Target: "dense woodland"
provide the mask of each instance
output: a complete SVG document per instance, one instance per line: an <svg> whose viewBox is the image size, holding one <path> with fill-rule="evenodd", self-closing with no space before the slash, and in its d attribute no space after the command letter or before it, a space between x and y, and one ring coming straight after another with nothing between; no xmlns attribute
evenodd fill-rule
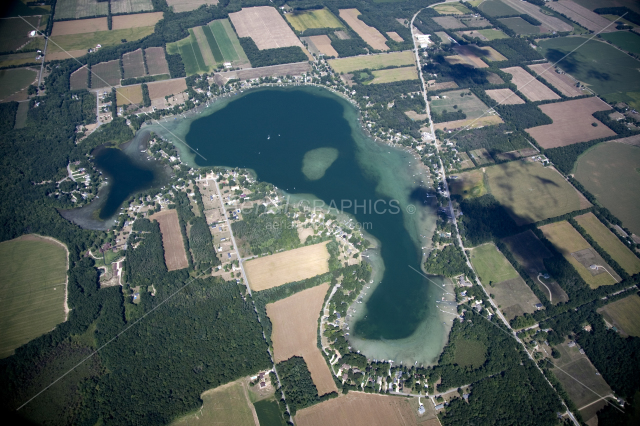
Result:
<svg viewBox="0 0 640 426"><path fill-rule="evenodd" d="M287 214L279 213L266 213L267 207L259 204L255 209L243 212L242 220L232 223L232 228L236 237L241 240L241 244L248 244L252 254L257 255L267 253L271 254L283 249L292 249L297 247L301 244L298 236L297 229Z"/></svg>

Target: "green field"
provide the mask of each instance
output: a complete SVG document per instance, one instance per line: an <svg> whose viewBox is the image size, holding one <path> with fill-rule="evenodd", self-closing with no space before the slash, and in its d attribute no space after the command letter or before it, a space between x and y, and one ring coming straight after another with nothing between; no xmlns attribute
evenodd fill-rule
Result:
<svg viewBox="0 0 640 426"><path fill-rule="evenodd" d="M597 200L623 222L624 226L628 228L634 233L640 235L640 197L636 194L640 184L640 174L637 170L640 166L640 147L611 142L597 145L579 157L574 170L576 179L591 193L595 196Z"/></svg>
<svg viewBox="0 0 640 426"><path fill-rule="evenodd" d="M64 310L67 261L65 248L52 241L33 236L0 243L0 327L2 334L0 341L0 359L11 355L15 349L50 330L66 319Z"/></svg>
<svg viewBox="0 0 640 426"><path fill-rule="evenodd" d="M242 64L248 64L249 62L247 57L239 42L238 38L232 27L228 19L224 19L220 20L212 21L209 26L215 38L223 56L226 62L231 62L234 66Z"/></svg>
<svg viewBox="0 0 640 426"><path fill-rule="evenodd" d="M531 24L523 19L519 17L513 17L511 18L505 18L498 20L515 32L519 35L524 34L540 34L540 26L535 26Z"/></svg>
<svg viewBox="0 0 640 426"><path fill-rule="evenodd" d="M455 15L468 14L472 12L463 5L459 3L450 3L448 4L442 4L434 6L433 9L439 13L445 15Z"/></svg>
<svg viewBox="0 0 640 426"><path fill-rule="evenodd" d="M470 367L474 369L478 368L483 365L486 360L486 355L487 349L485 344L478 340L472 340L460 338L455 341L454 362L456 364L463 367Z"/></svg>
<svg viewBox="0 0 640 426"><path fill-rule="evenodd" d="M95 48L98 43L103 47L119 45L122 44L122 39L129 41L134 41L146 37L154 32L154 26L106 31L101 31L89 33L66 35L62 35L51 37L47 48L47 53L51 53L64 51L81 50Z"/></svg>
<svg viewBox="0 0 640 426"><path fill-rule="evenodd" d="M272 398L260 401L253 404L259 420L260 426L287 426L282 416L277 402Z"/></svg>
<svg viewBox="0 0 640 426"><path fill-rule="evenodd" d="M457 179L451 180L449 186L452 194L458 195L464 198L475 198L486 194L486 189L484 185L484 175L481 170L474 170L468 172L457 174Z"/></svg>
<svg viewBox="0 0 640 426"><path fill-rule="evenodd" d="M411 66L407 67L404 67L382 70L373 71L374 79L366 84L378 84L401 81L408 80L418 80L418 75L417 70L415 66Z"/></svg>
<svg viewBox="0 0 640 426"><path fill-rule="evenodd" d="M349 73L353 71L367 69L374 70L394 66L415 65L415 58L412 51L404 51L398 52L386 53L345 58L333 59L328 61L331 67L338 73Z"/></svg>
<svg viewBox="0 0 640 426"><path fill-rule="evenodd" d="M28 52L26 53L21 53L4 55L0 55L0 67L8 67L29 64L36 63L40 62L35 60L36 55L32 52Z"/></svg>
<svg viewBox="0 0 640 426"><path fill-rule="evenodd" d="M477 166L495 163L495 162L489 153L486 148L482 148L474 150L468 152L472 160Z"/></svg>
<svg viewBox="0 0 640 426"><path fill-rule="evenodd" d="M640 337L640 297L636 294L634 294L606 305L598 310L610 324L614 325L626 335Z"/></svg>
<svg viewBox="0 0 640 426"><path fill-rule="evenodd" d="M561 59L558 65L562 69L587 85L608 102L626 102L636 109L640 109L640 81L638 77L639 61L620 51L604 42L593 40L587 41L582 37L561 37L541 40L538 44L543 55L553 63ZM562 59L565 55L580 46L580 48L566 58Z"/></svg>
<svg viewBox="0 0 640 426"><path fill-rule="evenodd" d="M207 391L202 394L203 406L195 413L182 417L171 424L175 426L208 425L220 425L251 426L255 425L252 413L241 381L236 381Z"/></svg>
<svg viewBox="0 0 640 426"><path fill-rule="evenodd" d="M488 179L489 191L507 210L519 225L537 222L541 220L562 215L579 209L588 207L589 203L553 168L545 167L539 163L520 160L485 168Z"/></svg>
<svg viewBox="0 0 640 426"><path fill-rule="evenodd" d="M19 129L25 127L29 109L29 101L24 101L19 103L18 109L16 114L15 125L14 129Z"/></svg>
<svg viewBox="0 0 640 426"><path fill-rule="evenodd" d="M440 99L432 99L430 106L433 112L440 114L445 110L449 112L460 111L464 112L468 119L474 119L482 116L488 109L486 105L478 98L474 94L468 95L469 91L465 89L466 90L460 90L448 91L440 94ZM453 107L457 105L457 109ZM464 96L459 95L464 94Z"/></svg>
<svg viewBox="0 0 640 426"><path fill-rule="evenodd" d="M484 0L478 7L482 12L489 16L494 17L505 16L518 15L521 13L499 0Z"/></svg>
<svg viewBox="0 0 640 426"><path fill-rule="evenodd" d="M640 259L613 234L592 212L583 215L575 217L575 219L597 243L630 275L640 272Z"/></svg>
<svg viewBox="0 0 640 426"><path fill-rule="evenodd" d="M482 283L486 285L494 285L504 281L519 277L517 272L500 251L491 242L474 248L471 252L470 259Z"/></svg>
<svg viewBox="0 0 640 426"><path fill-rule="evenodd" d="M308 29L315 28L344 28L343 24L327 9L323 8L324 9L310 10L285 14L287 20L296 31L303 32Z"/></svg>
<svg viewBox="0 0 640 426"><path fill-rule="evenodd" d="M59 20L74 19L86 17L107 16L108 12L108 6L107 2L99 2L96 0L58 0L56 4L54 19Z"/></svg>
<svg viewBox="0 0 640 426"><path fill-rule="evenodd" d="M615 32L601 34L602 38L610 42L621 49L635 54L640 56L640 35L634 32L628 31L619 31Z"/></svg>
<svg viewBox="0 0 640 426"><path fill-rule="evenodd" d="M0 99L3 99L27 87L34 82L38 72L22 68L24 69L14 69L0 70Z"/></svg>
<svg viewBox="0 0 640 426"><path fill-rule="evenodd" d="M489 28L491 29L486 29L476 30L476 32L481 34L489 40L489 41L499 39L508 38L510 37L500 30L496 29L493 29Z"/></svg>

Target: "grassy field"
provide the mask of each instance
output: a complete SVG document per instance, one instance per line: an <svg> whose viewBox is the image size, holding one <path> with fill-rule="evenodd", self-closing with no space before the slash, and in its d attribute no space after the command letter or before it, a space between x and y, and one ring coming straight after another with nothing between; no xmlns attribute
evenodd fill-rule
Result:
<svg viewBox="0 0 640 426"><path fill-rule="evenodd" d="M509 36L505 34L505 33L498 29L483 29L475 31L479 33L485 37L488 41L499 39L509 38Z"/></svg>
<svg viewBox="0 0 640 426"><path fill-rule="evenodd" d="M587 357L579 352L579 348L577 345L573 347L569 348L567 342L553 347L561 354L561 358L550 360L560 368L553 368L552 371L561 383L571 399L574 403L579 408L599 399L599 395L604 396L613 393L601 375L596 375L596 370Z"/></svg>
<svg viewBox="0 0 640 426"><path fill-rule="evenodd" d="M622 268L630 275L640 272L640 259L615 236L592 212L574 218L600 246L619 263Z"/></svg>
<svg viewBox="0 0 640 426"><path fill-rule="evenodd" d="M0 55L0 67L8 67L21 65L35 63L40 62L35 60L35 56L33 52L29 52L25 53L20 53L14 54Z"/></svg>
<svg viewBox="0 0 640 426"><path fill-rule="evenodd" d="M494 17L516 15L521 14L511 7L499 0L485 0L477 7L488 16Z"/></svg>
<svg viewBox="0 0 640 426"><path fill-rule="evenodd" d="M597 145L579 157L574 170L576 179L590 192L595 196L599 203L607 208L623 222L624 226L628 228L634 233L640 235L640 199L637 195L637 190L640 186L640 174L637 170L640 166L640 147L611 142Z"/></svg>
<svg viewBox="0 0 640 426"><path fill-rule="evenodd" d="M475 150L469 151L469 155L472 160L477 166L491 164L495 162L489 153L486 148L481 148Z"/></svg>
<svg viewBox="0 0 640 426"><path fill-rule="evenodd" d="M569 212L585 208L590 205L555 169L543 166L539 162L515 161L486 168L489 185L489 190L499 202L504 205L519 225L536 222L552 217L560 216Z"/></svg>
<svg viewBox="0 0 640 426"><path fill-rule="evenodd" d="M417 70L415 66L411 66L407 67L404 67L382 70L373 71L374 79L367 83L369 84L378 84L401 81L408 80L418 80L418 75Z"/></svg>
<svg viewBox="0 0 640 426"><path fill-rule="evenodd" d="M86 50L90 48L95 48L98 43L104 47L118 45L122 43L122 39L129 41L135 41L154 33L154 26L146 27L132 28L108 31L101 31L89 33L55 36L50 37L50 43L48 44L47 53L51 53L60 52L66 50Z"/></svg>
<svg viewBox="0 0 640 426"><path fill-rule="evenodd" d="M314 28L345 28L341 23L328 9L324 8L322 9L310 10L298 12L294 12L286 14L285 17L287 20L293 27L296 31L303 32L307 29Z"/></svg>
<svg viewBox="0 0 640 426"><path fill-rule="evenodd" d="M586 240L566 221L562 221L546 225L539 228L545 236L575 269L587 284L592 288L596 288L605 285L612 285L616 282L612 276L605 271L593 276L589 269L578 261L572 254L584 250L591 250L595 255L595 252ZM611 272L612 270L600 257L596 255L598 259L597 264L604 266Z"/></svg>
<svg viewBox="0 0 640 426"><path fill-rule="evenodd" d="M517 277L500 283L489 289L491 294L506 318L510 320L525 313L532 313L536 310L535 305L541 302L522 278L519 276Z"/></svg>
<svg viewBox="0 0 640 426"><path fill-rule="evenodd" d="M472 12L463 5L459 3L453 3L451 4L443 4L434 6L433 9L439 13L445 15L455 15L468 14Z"/></svg>
<svg viewBox="0 0 640 426"><path fill-rule="evenodd" d="M19 103L19 106L16 114L15 123L15 129L20 129L25 127L29 109L29 101L24 101Z"/></svg>
<svg viewBox="0 0 640 426"><path fill-rule="evenodd" d="M0 341L0 358L4 358L13 353L14 349L47 332L65 320L64 306L66 302L65 290L67 262L66 248L56 242L36 236L28 235L17 239L0 243L0 327L2 334Z"/></svg>
<svg viewBox="0 0 640 426"><path fill-rule="evenodd" d="M498 20L515 32L519 35L537 34L541 34L541 26L535 26L531 24L523 19L519 17L513 17L509 18L503 18Z"/></svg>
<svg viewBox="0 0 640 426"><path fill-rule="evenodd" d="M287 426L283 419L277 402L273 398L260 401L253 404L260 424L260 426Z"/></svg>
<svg viewBox="0 0 640 426"><path fill-rule="evenodd" d="M122 87L116 89L117 105L142 104L143 99L142 94L142 90L140 85L132 85L128 86Z"/></svg>
<svg viewBox="0 0 640 426"><path fill-rule="evenodd" d="M173 422L173 426L224 425L255 426L254 419L241 379L207 391L202 394L203 406L195 413L183 417Z"/></svg>
<svg viewBox="0 0 640 426"><path fill-rule="evenodd" d="M228 19L224 19L220 20L212 21L209 26L215 39L226 62L230 62L235 66L242 64L248 64L248 59L240 44L237 36L232 28Z"/></svg>
<svg viewBox="0 0 640 426"><path fill-rule="evenodd" d="M454 362L460 366L465 367L470 367L474 369L478 368L486 361L486 346L484 343L477 340L459 339L455 341Z"/></svg>
<svg viewBox="0 0 640 426"><path fill-rule="evenodd" d="M458 178L450 181L449 186L452 194L460 195L463 198L473 198L485 195L487 191L484 185L484 175L480 169L458 174Z"/></svg>
<svg viewBox="0 0 640 426"><path fill-rule="evenodd" d="M464 112L468 119L474 119L483 115L488 108L484 103L473 94L469 95L469 90L461 90L449 91L440 95L440 99L432 99L430 106L433 113L440 114L445 110L449 112L460 111ZM457 109L453 107L457 105Z"/></svg>
<svg viewBox="0 0 640 426"><path fill-rule="evenodd" d="M37 76L37 72L32 70L22 68L24 69L14 69L0 70L0 100L5 98L27 87L34 82Z"/></svg>
<svg viewBox="0 0 640 426"><path fill-rule="evenodd" d="M605 33L601 34L602 38L610 42L621 49L640 56L640 35L634 32L628 31L616 31L618 32Z"/></svg>
<svg viewBox="0 0 640 426"><path fill-rule="evenodd" d="M470 259L483 284L488 285L494 285L507 280L515 278L519 276L517 272L503 255L496 247L493 243L488 243L477 247L472 250Z"/></svg>
<svg viewBox="0 0 640 426"><path fill-rule="evenodd" d="M377 54L346 58L334 59L328 61L331 67L338 73L347 73L358 70L367 69L374 70L391 66L415 65L415 58L412 51L405 51L403 52L397 52Z"/></svg>
<svg viewBox="0 0 640 426"><path fill-rule="evenodd" d="M627 102L635 108L640 110L640 80L637 75L640 62L604 42L592 40L588 41L581 37L560 37L541 40L538 44L542 54L554 63L579 46L582 46L569 56L559 61L558 66L589 86L594 91L605 98L607 102Z"/></svg>
<svg viewBox="0 0 640 426"><path fill-rule="evenodd" d="M624 335L640 337L640 297L636 294L632 295L606 305L598 310L609 323L613 325Z"/></svg>
<svg viewBox="0 0 640 426"><path fill-rule="evenodd" d="M290 282L298 281L312 277L329 271L328 266L329 254L326 248L327 242L315 244L316 245L307 246L254 259L247 261L244 265L248 280L252 290L257 291L278 286Z"/></svg>

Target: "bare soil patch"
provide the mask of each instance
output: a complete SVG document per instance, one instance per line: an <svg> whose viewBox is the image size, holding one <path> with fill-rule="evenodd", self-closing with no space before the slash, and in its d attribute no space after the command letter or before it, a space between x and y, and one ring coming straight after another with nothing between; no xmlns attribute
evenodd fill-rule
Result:
<svg viewBox="0 0 640 426"><path fill-rule="evenodd" d="M535 101L555 99L560 99L560 97L555 93L521 67L509 67L501 70L512 75L513 76L512 81L517 87L520 92L531 101Z"/></svg>
<svg viewBox="0 0 640 426"><path fill-rule="evenodd" d="M329 271L328 262L330 256L326 248L327 242L320 243L250 260L244 263L244 266L251 289L257 291L279 286L286 283L303 280Z"/></svg>
<svg viewBox="0 0 640 426"><path fill-rule="evenodd" d="M331 44L330 38L326 35L321 35L317 36L312 36L308 37L308 38L318 51L327 56L331 56L338 57L338 53Z"/></svg>
<svg viewBox="0 0 640 426"><path fill-rule="evenodd" d="M84 19L68 21L58 21L54 23L51 36L56 36L87 33L92 33L98 31L108 31L108 24L106 16L101 18Z"/></svg>
<svg viewBox="0 0 640 426"><path fill-rule="evenodd" d="M152 100L157 99L161 99L165 97L165 96L176 95L186 90L187 88L186 83L184 78L177 79L155 82L147 83L149 91L149 95Z"/></svg>
<svg viewBox="0 0 640 426"><path fill-rule="evenodd" d="M241 11L229 14L231 20L239 37L251 37L259 50L292 46L299 46L306 52L305 48L285 21L275 8L267 6L258 6L260 7L243 8Z"/></svg>
<svg viewBox="0 0 640 426"><path fill-rule="evenodd" d="M548 63L539 64L529 65L529 66L535 73L543 78L563 94L568 97L583 96L585 93L576 86L576 81L570 76L566 74L560 74L553 69L548 68L552 65Z"/></svg>
<svg viewBox="0 0 640 426"><path fill-rule="evenodd" d="M348 394L298 411L295 417L295 423L299 426L322 426L327 425L340 426L398 425L407 426L431 424L433 417L426 416L419 418L417 414L417 409L413 408L410 400L406 398L376 394L370 394L359 392L349 392ZM424 398L424 405L431 404L430 399ZM436 419L434 424L438 424Z"/></svg>
<svg viewBox="0 0 640 426"><path fill-rule="evenodd" d="M161 47L153 47L145 49L145 56L149 75L169 74L169 70L165 55L164 49Z"/></svg>
<svg viewBox="0 0 640 426"><path fill-rule="evenodd" d="M337 390L332 374L317 345L317 337L318 319L321 313L323 302L330 285L326 283L321 285L302 291L279 301L266 305L267 314L273 326L272 337L274 352L274 361L278 363L294 356L302 356L306 362L319 395L323 395Z"/></svg>
<svg viewBox="0 0 640 426"><path fill-rule="evenodd" d="M340 9L339 14L342 19L368 44L374 49L384 51L388 50L389 48L386 44L386 38L375 28L369 26L357 18L361 13L355 8L353 9Z"/></svg>
<svg viewBox="0 0 640 426"><path fill-rule="evenodd" d="M165 262L169 271L181 269L188 267L188 261L186 254L179 223L177 212L174 208L156 213L149 217L150 220L157 220L161 231L164 250Z"/></svg>
<svg viewBox="0 0 640 426"><path fill-rule="evenodd" d="M490 97L496 101L501 104L511 105L516 104L524 104L525 102L510 89L506 88L507 89L500 89L486 90L486 94Z"/></svg>
<svg viewBox="0 0 640 426"><path fill-rule="evenodd" d="M391 31L393 32L386 32L387 36L393 40L394 41L398 42L402 42L404 41L400 35L395 32Z"/></svg>
<svg viewBox="0 0 640 426"><path fill-rule="evenodd" d="M495 115L488 115L490 116L485 116L475 119L466 119L434 124L434 129L447 130L452 131L457 129L464 128L472 129L484 126L490 125L494 125L499 124L504 122L499 116Z"/></svg>
<svg viewBox="0 0 640 426"><path fill-rule="evenodd" d="M113 16L112 19L112 30L133 28L155 26L156 23L163 18L163 12L153 12L151 13L146 13L125 15Z"/></svg>
<svg viewBox="0 0 640 426"><path fill-rule="evenodd" d="M202 5L217 5L219 2L219 0L167 0L168 6L172 7L174 12L178 13L188 11L194 10L198 8Z"/></svg>
<svg viewBox="0 0 640 426"><path fill-rule="evenodd" d="M540 109L553 120L553 124L535 127L526 130L543 148L548 149L615 135L612 130L591 115L596 111L611 110L610 106L596 97L590 97L577 100L541 105Z"/></svg>

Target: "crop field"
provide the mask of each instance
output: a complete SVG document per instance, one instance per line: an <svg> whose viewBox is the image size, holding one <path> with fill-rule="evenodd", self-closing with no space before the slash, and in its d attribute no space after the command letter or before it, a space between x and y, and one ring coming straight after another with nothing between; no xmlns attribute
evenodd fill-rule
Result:
<svg viewBox="0 0 640 426"><path fill-rule="evenodd" d="M503 239L509 250L513 255L517 262L524 267L531 279L537 284L540 289L548 298L550 302L556 304L562 302L567 302L569 299L566 293L554 279L545 279L538 274L546 273L543 259L553 256L531 230L522 233L509 237Z"/></svg>
<svg viewBox="0 0 640 426"><path fill-rule="evenodd" d="M504 281L519 277L517 272L503 255L496 247L493 243L488 243L472 249L470 259L482 283L486 285L493 286Z"/></svg>
<svg viewBox="0 0 640 426"><path fill-rule="evenodd" d="M539 6L524 1L516 0L501 0L512 8L517 10L519 14L527 14L542 23L541 28L545 28L545 32L555 31L560 32L573 31L573 26L556 17L548 15L542 12Z"/></svg>
<svg viewBox="0 0 640 426"><path fill-rule="evenodd" d="M434 6L433 9L439 13L445 15L458 15L469 14L472 12L463 5L459 3L451 3L449 4L442 4Z"/></svg>
<svg viewBox="0 0 640 426"><path fill-rule="evenodd" d="M107 21L107 17L102 17L100 18L94 18L77 20L67 21L58 21L54 23L51 36L55 36L90 33L100 31L109 31Z"/></svg>
<svg viewBox="0 0 640 426"><path fill-rule="evenodd" d="M327 9L325 8L320 9L301 11L295 11L285 15L286 19L293 27L296 31L303 32L308 29L317 28L344 28L343 24Z"/></svg>
<svg viewBox="0 0 640 426"><path fill-rule="evenodd" d="M297 426L323 426L327 425L338 426L398 425L408 426L421 425L425 421L431 421L427 419L418 418L417 413L407 398L376 394L371 394L360 392L351 392L347 394L298 411L294 419ZM425 405L432 404L428 399L424 401Z"/></svg>
<svg viewBox="0 0 640 426"><path fill-rule="evenodd" d="M387 36L392 40L398 42L402 42L404 41L400 35L393 31L391 32L386 32Z"/></svg>
<svg viewBox="0 0 640 426"><path fill-rule="evenodd" d="M456 18L452 16L441 16L432 18L435 22L445 29L455 29L466 28L466 25Z"/></svg>
<svg viewBox="0 0 640 426"><path fill-rule="evenodd" d="M119 59L107 62L103 62L92 66L91 69L92 74L91 79L91 87L96 88L119 85L121 77L120 72Z"/></svg>
<svg viewBox="0 0 640 426"><path fill-rule="evenodd" d="M510 320L525 313L532 313L536 310L535 305L541 302L522 278L519 275L518 277L502 282L488 289L493 296L496 302L506 318Z"/></svg>
<svg viewBox="0 0 640 426"><path fill-rule="evenodd" d="M255 426L254 418L246 392L241 379L204 392L201 396L203 403L202 407L195 413L187 415L171 423L174 426L199 426L220 425Z"/></svg>
<svg viewBox="0 0 640 426"><path fill-rule="evenodd" d="M67 252L65 247L57 241L33 235L26 235L13 240L0 243L0 328L2 332L2 338L0 342L0 358L4 358L12 354L15 349L47 332L65 320L67 268Z"/></svg>
<svg viewBox="0 0 640 426"><path fill-rule="evenodd" d="M128 15L114 16L112 18L112 30L116 30L132 28L155 26L155 24L163 18L163 12L154 12L150 13L144 13ZM112 9L113 7L114 3L112 3Z"/></svg>
<svg viewBox="0 0 640 426"><path fill-rule="evenodd" d="M108 12L108 2L99 2L96 0L58 0L56 4L54 19L59 20L75 19L89 17L106 16Z"/></svg>
<svg viewBox="0 0 640 426"><path fill-rule="evenodd" d="M509 18L502 18L498 20L519 35L539 34L549 33L541 26L535 26L526 21L520 17L513 17Z"/></svg>
<svg viewBox="0 0 640 426"><path fill-rule="evenodd" d="M194 10L198 8L202 5L215 5L219 3L219 0L166 0L168 5L168 6L172 7L174 12L176 13Z"/></svg>
<svg viewBox="0 0 640 426"><path fill-rule="evenodd" d="M560 97L550 89L521 67L509 67L501 70L513 76L513 77L511 82L515 84L520 92L531 101L535 101L556 99L560 99Z"/></svg>
<svg viewBox="0 0 640 426"><path fill-rule="evenodd" d="M36 63L35 56L33 52L27 52L25 53L10 54L4 55L0 55L0 67L8 67Z"/></svg>
<svg viewBox="0 0 640 426"><path fill-rule="evenodd" d="M562 356L557 359L551 359L553 363L558 367L551 370L561 383L571 399L578 408L583 407L597 400L602 396L611 394L612 391L601 375L596 375L597 370L591 363L586 355L580 354L578 345L569 348L567 342L554 347Z"/></svg>
<svg viewBox="0 0 640 426"><path fill-rule="evenodd" d="M459 64L468 65L477 68L488 68L488 65L478 56L471 52L467 50L465 54L452 55L444 58L449 64L454 65Z"/></svg>
<svg viewBox="0 0 640 426"><path fill-rule="evenodd" d="M611 21L572 1L559 1L557 2L549 2L549 8L564 15L589 30L597 33L601 32L604 33L616 31L616 25L610 25Z"/></svg>
<svg viewBox="0 0 640 426"><path fill-rule="evenodd" d="M557 65L563 70L587 85L595 92L604 97L607 102L627 102L635 109L640 110L640 81L637 77L640 61L635 59L604 42L586 39L581 37L559 37L542 40L537 44L541 47L541 52L550 62L554 63L562 59ZM574 49L578 49L569 56L563 59L563 57Z"/></svg>
<svg viewBox="0 0 640 426"><path fill-rule="evenodd" d="M63 60L71 58L78 58L83 56L87 54L87 50L83 49L78 50L74 50L62 52L62 51L50 53L48 50L46 53L46 57L45 61L48 62L56 60Z"/></svg>
<svg viewBox="0 0 640 426"><path fill-rule="evenodd" d="M145 54L149 75L169 74L169 70L164 51L163 47L153 47L145 49Z"/></svg>
<svg viewBox="0 0 640 426"><path fill-rule="evenodd" d="M624 225L634 233L640 236L640 199L637 195L637 190L640 186L640 175L637 171L640 160L640 147L613 142L608 142L594 147L578 158L575 168L575 177L585 188L595 196L599 203L608 209L622 221Z"/></svg>
<svg viewBox="0 0 640 426"><path fill-rule="evenodd" d="M0 70L0 100L4 99L26 88L31 84L34 83L37 77L37 72L33 70L25 68L18 69L14 69Z"/></svg>
<svg viewBox="0 0 640 426"><path fill-rule="evenodd" d="M460 195L463 198L475 198L486 194L486 189L483 182L484 176L481 170L474 170L458 174L457 175L457 179L450 181L449 186L452 194Z"/></svg>
<svg viewBox="0 0 640 426"><path fill-rule="evenodd" d="M451 130L458 129L462 128L469 129L479 128L484 126L495 125L503 123L503 120L499 116L495 115L488 115L480 118L474 119L466 119L434 124L434 129L447 130Z"/></svg>
<svg viewBox="0 0 640 426"><path fill-rule="evenodd" d="M440 114L445 110L450 112L457 111L461 111L465 113L468 119L474 119L483 115L489 108L478 98L476 96L467 90L455 90L440 94L440 99L431 98L430 107L434 113ZM453 107L457 105L457 109Z"/></svg>
<svg viewBox="0 0 640 426"><path fill-rule="evenodd" d="M314 53L319 54L323 54L327 56L338 57L339 55L337 51L333 47L331 44L331 39L326 35L319 35L317 36L311 36L305 38L309 45L310 49L315 49Z"/></svg>
<svg viewBox="0 0 640 426"><path fill-rule="evenodd" d="M474 164L466 152L457 153L461 160L459 165L461 169L465 169L474 167ZM474 187L470 188L473 189L473 188Z"/></svg>
<svg viewBox="0 0 640 426"><path fill-rule="evenodd" d="M85 65L70 75L70 89L73 90L87 89L88 88L87 84L88 80L88 69L86 65Z"/></svg>
<svg viewBox="0 0 640 426"><path fill-rule="evenodd" d="M634 32L630 31L617 31L609 33L602 34L602 38L610 42L621 49L640 56L640 35Z"/></svg>
<svg viewBox="0 0 640 426"><path fill-rule="evenodd" d="M142 104L143 101L141 85L128 85L130 86L121 87L116 89L117 105ZM165 257L166 255L166 248L165 250Z"/></svg>
<svg viewBox="0 0 640 426"><path fill-rule="evenodd" d="M598 244L630 275L640 272L640 259L611 232L592 212L574 218Z"/></svg>
<svg viewBox="0 0 640 426"><path fill-rule="evenodd" d="M274 7L263 6L244 8L240 11L228 15L235 28L239 37L251 37L259 50L292 46L299 46L306 52L305 48L283 18Z"/></svg>
<svg viewBox="0 0 640 426"><path fill-rule="evenodd" d="M375 70L392 66L403 66L415 64L415 58L412 51L405 51L401 52L384 53L371 55L366 55L355 57L333 59L328 61L330 66L338 73L349 73L353 71L365 69Z"/></svg>
<svg viewBox="0 0 640 426"><path fill-rule="evenodd" d="M401 81L408 80L415 80L419 79L417 70L415 66L411 66L407 67L404 67L382 70L373 71L374 79L367 83L369 84L378 84Z"/></svg>
<svg viewBox="0 0 640 426"><path fill-rule="evenodd" d="M470 151L469 150L469 155L472 160L477 166L489 164L493 164L495 162L489 153L485 148L482 148Z"/></svg>
<svg viewBox="0 0 640 426"><path fill-rule="evenodd" d="M608 304L603 307L598 309L598 312L602 314L605 320L617 328L622 335L640 337L640 298L636 293L624 298Z"/></svg>
<svg viewBox="0 0 640 426"><path fill-rule="evenodd" d="M20 18L5 18L0 21L0 51L4 52L15 51L21 48L29 42L32 38L28 36L29 32L33 30L33 27L38 27L41 18L38 16L32 16L30 17L24 17L24 20Z"/></svg>
<svg viewBox="0 0 640 426"><path fill-rule="evenodd" d="M164 98L165 96L176 95L186 90L187 90L186 82L184 78L180 79L175 79L167 81L160 81L149 83L147 84L149 91L149 95L152 100Z"/></svg>
<svg viewBox="0 0 640 426"><path fill-rule="evenodd" d="M611 285L617 283L611 275L615 275L615 272L604 261L581 235L566 221L562 221L543 226L539 228L547 238L576 270L588 285L592 288L596 288L603 285ZM589 269L589 265L585 265L579 261L581 255L583 256L590 252L590 262L606 267L606 272L601 267L594 271Z"/></svg>
<svg viewBox="0 0 640 426"><path fill-rule="evenodd" d="M499 0L484 0L478 7L482 12L491 17L507 16L520 14L521 13L512 8L503 2Z"/></svg>
<svg viewBox="0 0 640 426"><path fill-rule="evenodd" d="M519 226L558 216L577 210L589 207L591 204L552 167L544 167L541 163L519 160L486 168L489 190L494 196L507 210Z"/></svg>
<svg viewBox="0 0 640 426"><path fill-rule="evenodd" d="M152 0L137 0L115 1L111 0L111 13L113 14L130 13L148 11L153 10ZM114 18L114 25L116 17L112 17Z"/></svg>
<svg viewBox="0 0 640 426"><path fill-rule="evenodd" d="M386 44L386 38L375 28L369 26L356 17L361 14L357 9L340 9L339 12L340 17L370 46L374 49L384 51L388 50L389 48Z"/></svg>
<svg viewBox="0 0 640 426"><path fill-rule="evenodd" d="M257 291L279 286L286 283L303 280L329 271L328 266L329 254L326 248L327 241L325 242L254 259L247 261L244 265L248 280L252 290Z"/></svg>
<svg viewBox="0 0 640 426"><path fill-rule="evenodd" d="M261 400L253 404L259 421L260 426L285 426L287 425L282 417L278 404L275 400L275 398L271 398L269 399Z"/></svg>
<svg viewBox="0 0 640 426"><path fill-rule="evenodd" d="M157 220L159 224L162 235L165 261L168 270L171 271L181 269L188 267L188 263L177 214L176 209L172 209L156 213L149 217L150 220Z"/></svg>
<svg viewBox="0 0 640 426"><path fill-rule="evenodd" d="M249 61L239 42L238 38L231 25L230 21L226 19L212 21L209 25L211 30L226 62L231 62L235 67L249 65Z"/></svg>
<svg viewBox="0 0 640 426"><path fill-rule="evenodd" d="M485 28L493 26L489 21L484 18L485 17L470 15L464 16L458 17L459 21L463 23L466 27L471 28Z"/></svg>
<svg viewBox="0 0 640 426"><path fill-rule="evenodd" d="M460 36L465 35L469 36L473 38L479 38L480 40L487 41L498 39L509 38L505 33L498 29L480 29L482 30L477 30L459 31L458 33Z"/></svg>
<svg viewBox="0 0 640 426"><path fill-rule="evenodd" d="M142 49L138 49L135 51L123 54L122 58L123 64L124 74L123 78L127 78L138 77L145 75L145 72L143 58L143 53Z"/></svg>
<svg viewBox="0 0 640 426"><path fill-rule="evenodd" d="M271 304L266 305L267 314L272 324L272 339L274 351L274 361L278 363L289 359L294 356L302 356L306 362L314 383L320 396L337 390L332 374L317 345L318 321L329 286L326 282L321 285L305 290Z"/></svg>
<svg viewBox="0 0 640 426"><path fill-rule="evenodd" d="M486 94L494 100L501 104L509 105L518 104L522 104L526 102L517 95L510 89L506 88L504 89L498 89L486 90Z"/></svg>
<svg viewBox="0 0 640 426"><path fill-rule="evenodd" d="M596 97L579 99L542 105L538 108L553 120L552 124L525 129L543 148L548 149L615 135L614 131L595 118L592 114L597 111L610 110L610 106Z"/></svg>
<svg viewBox="0 0 640 426"><path fill-rule="evenodd" d="M95 48L99 43L103 47L119 45L122 44L122 39L133 41L146 37L154 32L154 26L144 27L107 31L99 31L88 33L53 36L49 39L55 43L48 43L47 54L56 52L80 50L87 50L90 48Z"/></svg>
<svg viewBox="0 0 640 426"><path fill-rule="evenodd" d="M548 63L544 63L542 64L535 64L529 65L529 68L533 70L537 75L543 78L554 87L567 97L581 96L585 94L582 90L577 87L574 79L566 74L560 74Z"/></svg>

